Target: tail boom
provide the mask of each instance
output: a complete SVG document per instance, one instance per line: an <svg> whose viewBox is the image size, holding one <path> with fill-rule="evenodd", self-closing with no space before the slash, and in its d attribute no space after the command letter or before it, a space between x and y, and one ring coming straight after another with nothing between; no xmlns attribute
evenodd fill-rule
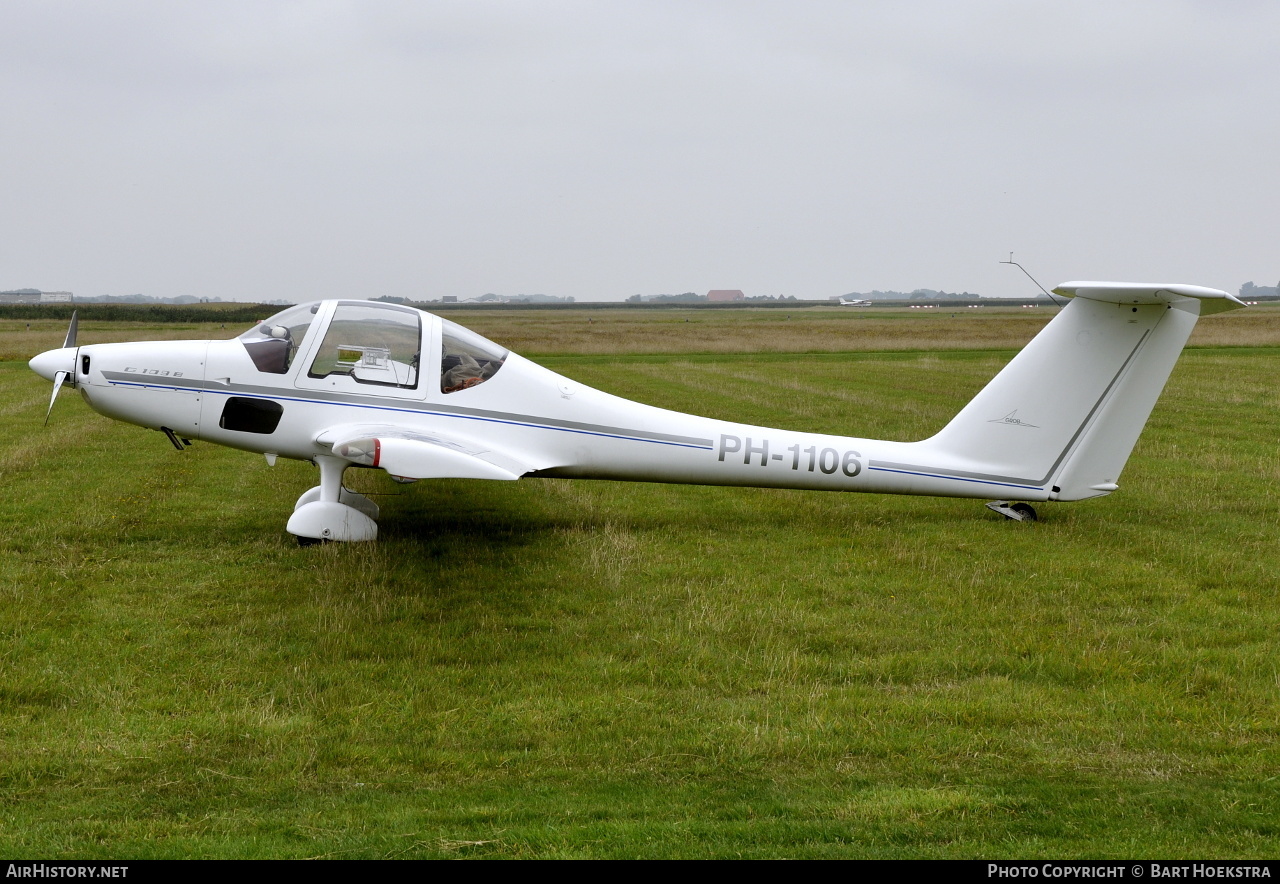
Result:
<svg viewBox="0 0 1280 884"><path fill-rule="evenodd" d="M1086 499L1116 490L1121 471L1200 314L1239 306L1226 292L1196 287L1072 282L1057 289L1071 302L935 436L920 442L898 442L812 434L738 424L644 406L596 391L581 390L574 403L594 420L564 425L591 438L567 450L551 447L536 458L543 465L524 474L534 476L845 491L1033 501ZM527 460L547 434L532 429L526 442L516 443L513 427L511 442Z"/></svg>

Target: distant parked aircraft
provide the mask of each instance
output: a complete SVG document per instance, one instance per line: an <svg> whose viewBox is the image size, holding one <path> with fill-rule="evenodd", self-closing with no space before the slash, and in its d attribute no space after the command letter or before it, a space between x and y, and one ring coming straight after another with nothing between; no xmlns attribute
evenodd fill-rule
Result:
<svg viewBox="0 0 1280 884"><path fill-rule="evenodd" d="M311 461L320 467L320 484L300 496L286 528L302 542L373 540L377 533L378 505L341 485L348 467L380 468L396 479L556 477L990 498L989 507L1014 520L1034 520L1030 501L1073 501L1110 493L1199 315L1244 306L1227 292L1190 286L1072 281L1055 290L1072 301L945 427L930 439L909 443L794 432L716 420L643 405L575 383L441 317L408 307L371 301L328 301L291 307L231 340L118 343L77 346L74 316L63 347L33 357L30 368L55 384L49 410L64 382L77 389L92 408L110 417L161 431L179 451L193 438L264 454Z"/></svg>
<svg viewBox="0 0 1280 884"><path fill-rule="evenodd" d="M863 299L850 299L841 297L840 302L840 306L864 307L872 306L872 301Z"/></svg>

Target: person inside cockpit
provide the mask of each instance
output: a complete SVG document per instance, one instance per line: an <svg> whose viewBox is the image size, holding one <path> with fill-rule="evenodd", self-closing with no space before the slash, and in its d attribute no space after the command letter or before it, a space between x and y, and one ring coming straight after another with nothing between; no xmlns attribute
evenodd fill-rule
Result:
<svg viewBox="0 0 1280 884"><path fill-rule="evenodd" d="M441 392L448 394L473 387L491 378L502 366L508 354L506 350L477 334L447 320L442 320Z"/></svg>

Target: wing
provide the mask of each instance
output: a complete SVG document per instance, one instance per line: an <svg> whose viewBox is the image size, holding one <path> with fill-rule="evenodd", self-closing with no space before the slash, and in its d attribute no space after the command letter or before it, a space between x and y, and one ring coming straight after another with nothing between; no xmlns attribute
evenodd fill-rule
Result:
<svg viewBox="0 0 1280 884"><path fill-rule="evenodd" d="M396 477L411 479L446 478L464 478L514 480L538 467L501 452L477 446L471 442L381 425L346 425L328 429L319 434L316 441L331 446L334 454L357 464L379 468Z"/></svg>

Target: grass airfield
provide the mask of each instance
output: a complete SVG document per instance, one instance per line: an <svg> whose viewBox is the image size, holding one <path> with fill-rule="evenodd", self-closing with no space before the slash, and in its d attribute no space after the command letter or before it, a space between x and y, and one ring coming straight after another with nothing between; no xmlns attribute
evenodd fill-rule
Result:
<svg viewBox="0 0 1280 884"><path fill-rule="evenodd" d="M1203 319L1112 497L1041 507L1038 524L1007 523L975 501L573 481L393 483L379 472L349 471L347 483L383 505L378 544L299 549L283 529L295 497L317 481L313 467L199 444L180 454L159 434L103 419L67 391L42 429L49 386L18 361L62 342L63 324L0 322L0 484L0 631L0 853L13 857L1275 857L1280 851L1279 455L1280 307ZM882 438L922 438L942 426L1050 316L1050 311L872 311L778 311L494 313L450 317L587 384L653 404L748 422ZM210 326L123 328L82 324L80 341L232 335Z"/></svg>

